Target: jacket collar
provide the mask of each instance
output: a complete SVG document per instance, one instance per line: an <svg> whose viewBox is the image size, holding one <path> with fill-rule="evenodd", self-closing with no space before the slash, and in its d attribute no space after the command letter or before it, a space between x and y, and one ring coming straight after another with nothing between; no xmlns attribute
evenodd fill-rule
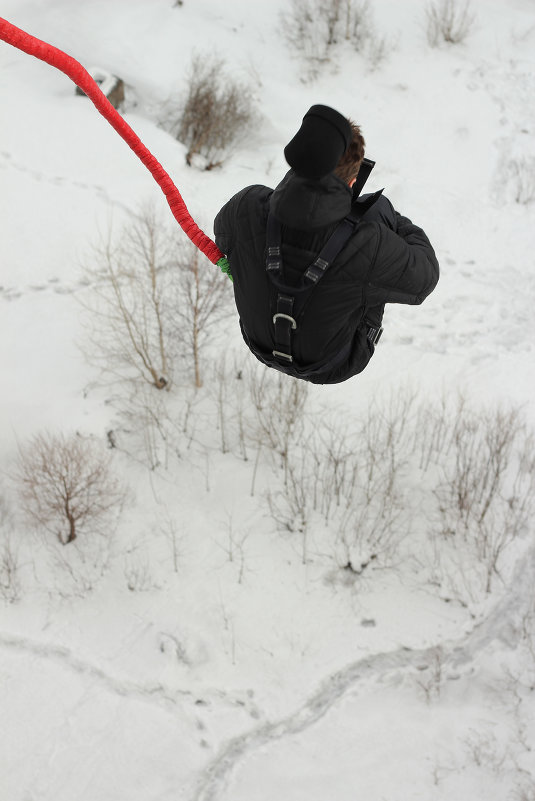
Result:
<svg viewBox="0 0 535 801"><path fill-rule="evenodd" d="M270 211L286 226L300 230L310 230L322 228L344 218L351 211L352 197L352 189L333 173L320 180L311 180L299 176L291 169L273 192L270 201Z"/></svg>

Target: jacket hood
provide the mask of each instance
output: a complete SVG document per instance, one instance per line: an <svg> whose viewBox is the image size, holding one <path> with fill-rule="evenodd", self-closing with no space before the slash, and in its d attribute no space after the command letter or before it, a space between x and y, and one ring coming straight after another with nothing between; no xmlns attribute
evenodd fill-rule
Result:
<svg viewBox="0 0 535 801"><path fill-rule="evenodd" d="M309 179L299 176L291 169L286 175L274 191L270 200L270 211L286 226L300 230L311 230L325 227L344 218L351 211L352 199L352 189L333 173L328 175L320 180Z"/></svg>

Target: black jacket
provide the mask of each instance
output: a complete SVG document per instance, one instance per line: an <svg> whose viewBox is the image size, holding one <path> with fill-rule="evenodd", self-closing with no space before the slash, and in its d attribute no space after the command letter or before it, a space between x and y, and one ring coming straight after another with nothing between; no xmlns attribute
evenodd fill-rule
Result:
<svg viewBox="0 0 535 801"><path fill-rule="evenodd" d="M385 303L420 304L436 286L439 276L439 267L432 247L425 233L408 219L395 212L388 200L378 194L371 199L378 201L364 216L349 240L313 292L299 325L292 338L292 350L296 363L304 367L313 363L332 360L351 341L350 355L333 369L309 379L315 383L338 383L363 370L373 353L373 346L367 338L366 322L380 324ZM304 179L290 171L275 190L259 185L247 187L234 196L219 212L214 222L215 242L228 257L234 281L235 300L245 340L254 342L261 350L272 353L276 293L266 272L266 223L269 210L282 222L282 251L285 284L297 284L339 222L349 213L359 209L359 200L354 201L350 187L332 173L321 181Z"/></svg>

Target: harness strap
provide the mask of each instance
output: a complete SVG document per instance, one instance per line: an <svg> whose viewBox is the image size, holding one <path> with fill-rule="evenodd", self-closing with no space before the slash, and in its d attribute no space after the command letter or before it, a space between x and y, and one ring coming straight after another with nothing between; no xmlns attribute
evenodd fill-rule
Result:
<svg viewBox="0 0 535 801"><path fill-rule="evenodd" d="M277 301L277 311L273 317L273 321L275 328L275 347L272 354L277 358L282 358L288 363L293 362L291 348L292 330L297 329L297 323L293 315L295 298L278 292Z"/></svg>
<svg viewBox="0 0 535 801"><path fill-rule="evenodd" d="M304 277L306 280L315 284L321 279L327 270L343 247L353 232L358 220L356 217L348 216L339 224L326 243L313 263L308 268L305 272Z"/></svg>
<svg viewBox="0 0 535 801"><path fill-rule="evenodd" d="M376 162L367 158L364 158L361 164L353 189L353 199L357 198L361 193L364 186L368 179L370 174L374 167Z"/></svg>
<svg viewBox="0 0 535 801"><path fill-rule="evenodd" d="M280 275L282 268L281 243L281 223L271 214L269 214L267 224L267 250L266 269L269 275Z"/></svg>
<svg viewBox="0 0 535 801"><path fill-rule="evenodd" d="M322 248L319 254L305 272L299 284L293 287L284 283L282 255L281 251L282 233L282 226L279 220L270 213L267 222L267 240L266 273L277 290L276 311L273 317L275 346L272 353L277 365L284 365L287 369L294 361L292 350L292 334L297 328L305 306L310 297L310 293L319 282L351 236L359 220L357 216L349 215L341 221Z"/></svg>

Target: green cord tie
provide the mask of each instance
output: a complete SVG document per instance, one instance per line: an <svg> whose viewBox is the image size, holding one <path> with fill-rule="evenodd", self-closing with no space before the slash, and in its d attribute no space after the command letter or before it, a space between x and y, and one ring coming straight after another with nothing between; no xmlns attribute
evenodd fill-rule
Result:
<svg viewBox="0 0 535 801"><path fill-rule="evenodd" d="M233 278L231 272L230 266L227 258L222 256L216 263L219 267L222 273L226 274L229 279L233 282Z"/></svg>

